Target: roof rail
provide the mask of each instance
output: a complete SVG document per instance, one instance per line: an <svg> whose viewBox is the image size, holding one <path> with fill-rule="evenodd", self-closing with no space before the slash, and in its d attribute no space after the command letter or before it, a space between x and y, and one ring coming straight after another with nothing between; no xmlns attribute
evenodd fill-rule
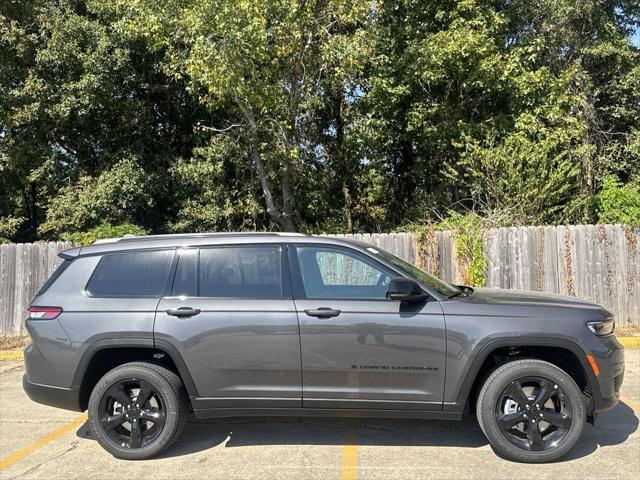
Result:
<svg viewBox="0 0 640 480"><path fill-rule="evenodd" d="M294 232L208 232L206 233L192 233L170 234L147 235L141 236L129 234L119 237L109 238L96 240L93 244L95 245L99 244L112 243L127 241L139 241L165 239L190 237L193 238L200 238L220 236L222 237L257 236L306 236L305 234Z"/></svg>

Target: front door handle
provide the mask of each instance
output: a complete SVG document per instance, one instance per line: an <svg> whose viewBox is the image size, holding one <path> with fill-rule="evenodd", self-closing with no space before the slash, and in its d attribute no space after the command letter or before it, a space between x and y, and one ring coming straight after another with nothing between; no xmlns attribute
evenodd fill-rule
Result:
<svg viewBox="0 0 640 480"><path fill-rule="evenodd" d="M340 315L341 311L327 307L321 307L316 309L306 309L305 312L308 316L311 316L321 318L326 318L335 317Z"/></svg>
<svg viewBox="0 0 640 480"><path fill-rule="evenodd" d="M200 309L196 309L189 307L181 307L179 308L170 308L165 311L169 315L179 317L189 317L197 315L202 311Z"/></svg>

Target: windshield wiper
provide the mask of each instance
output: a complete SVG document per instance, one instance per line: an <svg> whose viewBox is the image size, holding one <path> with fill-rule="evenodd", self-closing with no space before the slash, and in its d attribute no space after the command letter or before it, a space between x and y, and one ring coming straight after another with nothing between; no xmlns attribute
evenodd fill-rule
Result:
<svg viewBox="0 0 640 480"><path fill-rule="evenodd" d="M469 293L463 290L460 290L452 294L447 297L448 299L452 299L457 297L459 296L464 297L468 297L469 295Z"/></svg>
<svg viewBox="0 0 640 480"><path fill-rule="evenodd" d="M456 287L460 290L452 294L447 297L449 299L455 298L460 296L462 297L466 297L470 296L473 292L473 288L465 286L460 286L456 285Z"/></svg>

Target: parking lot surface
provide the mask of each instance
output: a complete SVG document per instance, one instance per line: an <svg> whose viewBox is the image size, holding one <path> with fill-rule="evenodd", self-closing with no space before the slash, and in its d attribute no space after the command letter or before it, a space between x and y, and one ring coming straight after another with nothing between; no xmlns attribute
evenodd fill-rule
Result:
<svg viewBox="0 0 640 480"><path fill-rule="evenodd" d="M117 460L104 451L92 438L85 416L32 403L20 388L23 367L20 362L0 362L0 476L1 480L73 478L94 479L172 479L187 478L230 479L453 479L480 478L503 479L526 478L563 480L572 479L636 479L640 470L640 436L638 429L640 410L640 350L627 350L623 399L616 408L599 416L596 426L587 425L581 441L568 457L558 463L543 465L519 464L503 460L494 454L473 417L457 422L411 420L262 418L224 419L204 423L190 422L182 437L159 458L136 462Z"/></svg>

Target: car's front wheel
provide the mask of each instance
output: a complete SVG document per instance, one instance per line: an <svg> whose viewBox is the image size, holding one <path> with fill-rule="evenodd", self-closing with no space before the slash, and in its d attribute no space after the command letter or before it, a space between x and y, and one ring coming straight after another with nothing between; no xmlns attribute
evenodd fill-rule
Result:
<svg viewBox="0 0 640 480"><path fill-rule="evenodd" d="M188 413L188 400L181 379L172 372L158 365L140 362L124 364L108 372L96 384L90 397L88 409L90 423L97 440L101 446L117 458L135 460L151 458L166 449L177 437L185 426Z"/></svg>
<svg viewBox="0 0 640 480"><path fill-rule="evenodd" d="M507 459L524 462L538 463L554 461L567 454L580 438L586 418L585 402L580 389L568 374L553 364L544 361L532 359L523 359L510 362L498 368L491 374L482 387L477 402L477 416L480 426L497 453Z"/></svg>

